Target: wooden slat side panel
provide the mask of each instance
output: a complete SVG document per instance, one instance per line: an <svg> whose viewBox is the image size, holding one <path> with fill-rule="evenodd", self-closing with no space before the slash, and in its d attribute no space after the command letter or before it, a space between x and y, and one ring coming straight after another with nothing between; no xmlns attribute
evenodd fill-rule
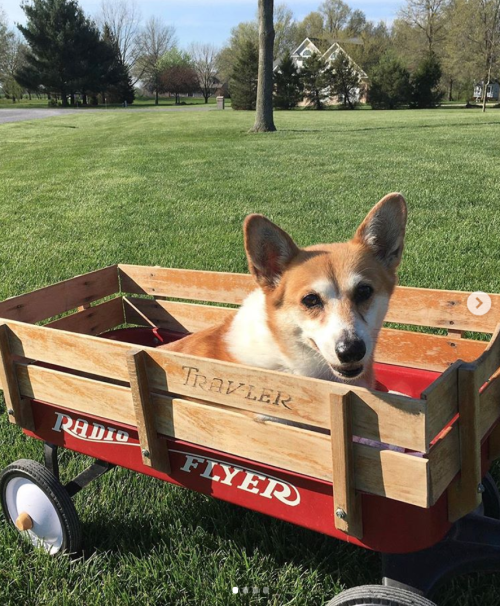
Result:
<svg viewBox="0 0 500 606"><path fill-rule="evenodd" d="M266 462L271 465L331 481L332 474L330 437L313 432L270 422L259 422L258 417L237 411L232 411L217 407L210 407L208 415L206 405L173 399L170 414L170 422L163 426L162 433L219 450L236 454L253 460ZM354 452L356 475L356 489L408 502L426 508L428 501L427 486L427 472L428 462L424 459L387 450L380 451L362 444L354 444ZM160 419L160 425L165 422L165 398L157 397L157 415Z"/></svg>
<svg viewBox="0 0 500 606"><path fill-rule="evenodd" d="M344 394L348 388L339 384L211 360L150 348L143 348L149 355L148 374L152 389L204 400L326 428L330 426L328 406L324 405L331 393ZM128 382L126 355L134 345L14 322L9 322L11 351L17 355L109 378ZM359 436L420 451L425 451L425 402L388 393L374 393L361 388L351 388L353 394L353 432Z"/></svg>
<svg viewBox="0 0 500 606"><path fill-rule="evenodd" d="M483 354L479 358L476 363L476 380L479 386L481 386L487 381L494 377L500 366L500 324L498 324L495 329L494 333Z"/></svg>
<svg viewBox="0 0 500 606"><path fill-rule="evenodd" d="M55 321L49 323L45 326L65 331L91 335L97 335L112 329L125 322L124 315L122 298L118 297L102 303L82 310Z"/></svg>
<svg viewBox="0 0 500 606"><path fill-rule="evenodd" d="M463 363L460 359L451 366L435 381L423 392L422 396L427 401L426 429L428 445L458 413L458 370Z"/></svg>
<svg viewBox="0 0 500 606"><path fill-rule="evenodd" d="M205 305L158 300L132 298L124 297L126 319L128 323L148 326L153 325L157 327L178 332L195 332L221 323L226 319L235 315L237 309Z"/></svg>
<svg viewBox="0 0 500 606"><path fill-rule="evenodd" d="M119 265L122 292L129 293L149 294L158 297L167 297L224 303L241 304L245 297L256 288L255 280L248 274L237 274L222 272L213 272L126 265Z"/></svg>
<svg viewBox="0 0 500 606"><path fill-rule="evenodd" d="M459 359L469 362L478 358L484 352L487 342L464 339L458 340L443 336L393 329L385 328L380 331L375 356L376 361L385 363L410 366L430 370L443 371Z"/></svg>
<svg viewBox="0 0 500 606"><path fill-rule="evenodd" d="M128 382L128 375L126 365L126 353L135 346L133 345L55 329L31 325L13 321L7 321L10 330L9 340L12 353L21 357L45 362L72 369L117 380Z"/></svg>
<svg viewBox="0 0 500 606"><path fill-rule="evenodd" d="M460 451L458 423L455 423L448 431L446 435L441 438L432 449L429 454L430 484L430 504L433 505L449 487L451 483L460 470Z"/></svg>
<svg viewBox="0 0 500 606"><path fill-rule="evenodd" d="M71 310L79 306L117 293L119 289L117 265L81 275L29 293L8 299L0 303L0 318L10 319L30 323L35 323Z"/></svg>
<svg viewBox="0 0 500 606"><path fill-rule="evenodd" d="M431 450L429 454L431 477L432 504L436 502L442 494L448 487L460 470L459 419L436 444ZM494 383L488 390L479 396L480 408L480 435L482 441L500 416L500 383ZM493 452L493 459L500 455L500 449ZM500 436L500 431L495 430L496 436Z"/></svg>
<svg viewBox="0 0 500 606"><path fill-rule="evenodd" d="M147 294L157 296L240 304L249 293L256 288L254 280L250 275L163 268L125 265L119 265L123 292ZM455 331L462 330L484 332L493 332L500 315L500 294L491 294L492 310L486 316L475 316L468 311L467 304L469 292L453 291L407 287L397 287L392 297L386 321L423 326L447 328Z"/></svg>
<svg viewBox="0 0 500 606"><path fill-rule="evenodd" d="M16 364L16 373L19 384L19 388L22 396L36 399L71 409L82 413L97 414L105 418L122 422L131 425L135 425L135 417L130 388L111 384L33 365Z"/></svg>
<svg viewBox="0 0 500 606"><path fill-rule="evenodd" d="M457 360L472 361L482 354L486 346L486 342L463 339L459 341L446 337L408 331L384 328L380 333L376 353L376 360L380 362L441 371ZM132 324L151 325L178 332L195 332L218 324L235 315L237 309L197 304L126 297L125 302L126 321Z"/></svg>
<svg viewBox="0 0 500 606"><path fill-rule="evenodd" d="M438 290L407 287L397 287L391 299L386 320L388 322L445 328L449 329L493 333L500 318L500 294L490 294L492 304L491 309L485 316L478 316L471 314L467 307L467 302L470 292Z"/></svg>
<svg viewBox="0 0 500 606"><path fill-rule="evenodd" d="M332 473L331 444L329 436L299 428L262 420L259 416L244 412L153 394L152 399L158 431L163 434L313 477L331 481ZM135 425L135 416L130 389L31 365L17 365L16 371L22 395L114 421ZM428 503L427 484L427 460L391 451L382 451L360 444L354 444L357 489L425 507Z"/></svg>
<svg viewBox="0 0 500 606"><path fill-rule="evenodd" d="M148 372L153 390L166 391L187 397L210 401L224 405L330 429L329 407L324 403L329 401L330 394L345 395L350 389L353 409L353 431L355 435L416 450L425 451L425 405L423 401L381 392L374 393L367 390L308 378L297 377L281 373L190 356L178 353L173 354L164 350L149 350L150 367Z"/></svg>
<svg viewBox="0 0 500 606"><path fill-rule="evenodd" d="M9 421L29 430L34 430L34 422L30 402L22 398L17 379L14 362L10 347L8 334L9 330L6 324L0 324L0 382L3 387L5 403L9 417Z"/></svg>

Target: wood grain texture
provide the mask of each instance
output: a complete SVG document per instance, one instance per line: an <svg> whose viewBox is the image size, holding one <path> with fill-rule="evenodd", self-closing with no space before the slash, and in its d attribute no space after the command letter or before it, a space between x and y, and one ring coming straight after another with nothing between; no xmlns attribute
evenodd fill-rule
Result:
<svg viewBox="0 0 500 606"><path fill-rule="evenodd" d="M350 535L362 539L363 533L361 499L355 488L355 474L350 392L343 396L332 395L330 399L331 428L332 475L334 490L334 518L336 528Z"/></svg>
<svg viewBox="0 0 500 606"><path fill-rule="evenodd" d="M485 351L486 342L465 339L459 340L449 337L385 328L380 331L376 352L376 361L381 362L439 371L444 370L459 358L465 361L473 361ZM205 305L169 301L133 298L124 298L127 323L158 327L179 332L195 332L221 323L226 319L235 315L237 309Z"/></svg>
<svg viewBox="0 0 500 606"><path fill-rule="evenodd" d="M262 419L261 415L206 403L194 402L153 393L152 398L157 430L162 434L306 475L331 482L332 475L332 454L330 437L319 433ZM18 364L16 368L21 394L73 410L134 426L136 421L131 389L32 365ZM397 499L426 508L429 502L427 481L428 463L425 459L387 450L383 451L361 444L354 444L354 464L356 471L356 489Z"/></svg>
<svg viewBox="0 0 500 606"><path fill-rule="evenodd" d="M426 413L426 423L427 445L429 446L431 442L456 415L458 412L458 371L464 362L458 360L440 375L422 394L423 399L427 402Z"/></svg>
<svg viewBox="0 0 500 606"><path fill-rule="evenodd" d="M82 305L117 293L119 289L117 266L111 266L106 268L78 276L35 291L8 299L0 303L0 318L10 319L30 323L38 322L69 311Z"/></svg>
<svg viewBox="0 0 500 606"><path fill-rule="evenodd" d="M450 522L454 522L475 509L482 502L482 496L478 491L478 487L481 481L481 437L479 387L476 383L475 367L462 365L458 370L458 393L459 423L458 427L460 450L460 476L455 479L448 490L448 513Z"/></svg>
<svg viewBox="0 0 500 606"><path fill-rule="evenodd" d="M241 304L244 298L256 287L253 278L248 274L239 274L126 265L119 265L122 287L123 292L149 294L158 297L167 297L226 303ZM470 313L467 307L467 302L470 292L401 287L397 287L391 299L386 321L398 323L450 329L454 331L462 330L492 333L500 317L500 294L491 294L492 310L484 316L476 316Z"/></svg>
<svg viewBox="0 0 500 606"><path fill-rule="evenodd" d="M92 307L86 307L79 311L47 324L46 326L65 331L91 335L97 335L112 329L124 323L124 315L122 298L118 297Z"/></svg>
<svg viewBox="0 0 500 606"><path fill-rule="evenodd" d="M325 404L332 393L343 395L348 388L340 384L190 356L174 352L144 348L148 353L148 374L152 390L163 391L213 402L329 429L330 425L329 408ZM134 345L15 322L8 322L11 351L17 355L117 380L128 382L126 354ZM425 451L425 402L393 394L374 392L361 388L351 388L353 394L353 430L356 435L420 451Z"/></svg>
<svg viewBox="0 0 500 606"><path fill-rule="evenodd" d="M165 473L170 473L169 457L167 444L165 440L160 440L157 431L152 399L147 373L145 351L130 351L127 355L127 364L129 373L131 390L139 441L141 445L141 454L144 465Z"/></svg>
<svg viewBox="0 0 500 606"><path fill-rule="evenodd" d="M11 410L13 413L9 415L9 421L29 430L34 431L34 423L30 401L22 398L20 392L11 350L9 343L9 327L5 324L0 324L0 383L3 389L7 411Z"/></svg>
<svg viewBox="0 0 500 606"><path fill-rule="evenodd" d="M131 324L150 325L177 332L196 332L221 323L226 319L235 315L237 309L169 301L124 297L126 321Z"/></svg>
<svg viewBox="0 0 500 606"><path fill-rule="evenodd" d="M149 294L158 297L166 297L225 303L241 304L245 297L257 287L252 277L248 274L243 274L176 269L127 265L119 265L122 292L129 293Z"/></svg>

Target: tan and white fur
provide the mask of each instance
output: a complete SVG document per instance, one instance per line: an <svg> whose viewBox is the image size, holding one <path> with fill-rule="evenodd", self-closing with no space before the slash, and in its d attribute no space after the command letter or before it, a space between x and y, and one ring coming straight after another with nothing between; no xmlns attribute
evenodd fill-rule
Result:
<svg viewBox="0 0 500 606"><path fill-rule="evenodd" d="M249 215L244 222L244 239L249 268L259 287L247 297L234 317L217 326L193 334L166 346L169 350L365 387L374 386L373 358L378 335L387 311L390 297L396 284L396 270L402 257L406 222L406 202L400 194L393 193L387 195L373 208L348 242L316 245L300 249L287 233L262 215Z"/></svg>

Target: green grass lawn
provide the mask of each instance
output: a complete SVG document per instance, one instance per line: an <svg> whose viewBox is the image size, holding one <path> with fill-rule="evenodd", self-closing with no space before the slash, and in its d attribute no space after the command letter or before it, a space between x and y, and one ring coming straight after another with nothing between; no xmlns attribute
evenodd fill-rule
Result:
<svg viewBox="0 0 500 606"><path fill-rule="evenodd" d="M290 232L301 245L349 238L372 205L389 191L403 191L409 206L408 237L399 281L404 285L500 292L500 162L500 113L452 109L436 111L364 112L276 112L277 134L250 135L253 114L232 111L182 114L128 113L82 114L44 120L0 125L0 300L117 262L242 272L247 270L240 227L249 212L262 212ZM117 468L75 497L85 536L85 557L74 563L63 557L52 559L21 544L16 533L0 521L0 605L229 605L234 604L321 605L344 587L379 581L379 556L329 538ZM494 605L500 604L500 577L487 575L448 584L435 599L440 606ZM0 414L0 468L21 457L42 460L41 444L24 436ZM67 451L61 459L66 478L74 474L87 462ZM269 587L269 596L232 596L231 587Z"/></svg>

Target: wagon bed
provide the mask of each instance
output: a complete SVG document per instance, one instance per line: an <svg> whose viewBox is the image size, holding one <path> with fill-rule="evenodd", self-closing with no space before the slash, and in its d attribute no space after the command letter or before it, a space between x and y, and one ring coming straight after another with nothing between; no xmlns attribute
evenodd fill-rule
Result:
<svg viewBox="0 0 500 606"><path fill-rule="evenodd" d="M10 421L19 425L30 436L181 485L381 552L403 553L424 549L438 542L456 521L475 509L481 503L480 483L492 460L500 456L500 382L493 379L500 364L500 340L496 324L500 317L500 295L491 295L491 312L479 318L467 310L467 292L398 287L392 299L386 322L448 330L447 336L384 327L376 350L378 390L371 390L154 349L160 343L209 326L235 313L235 307L256 287L250 275L119 265L89 273L0 303L0 385L4 390ZM495 334L489 342L463 338L468 331ZM390 394L381 389L392 389L409 395ZM275 422L273 418L294 422L296 426Z"/></svg>

